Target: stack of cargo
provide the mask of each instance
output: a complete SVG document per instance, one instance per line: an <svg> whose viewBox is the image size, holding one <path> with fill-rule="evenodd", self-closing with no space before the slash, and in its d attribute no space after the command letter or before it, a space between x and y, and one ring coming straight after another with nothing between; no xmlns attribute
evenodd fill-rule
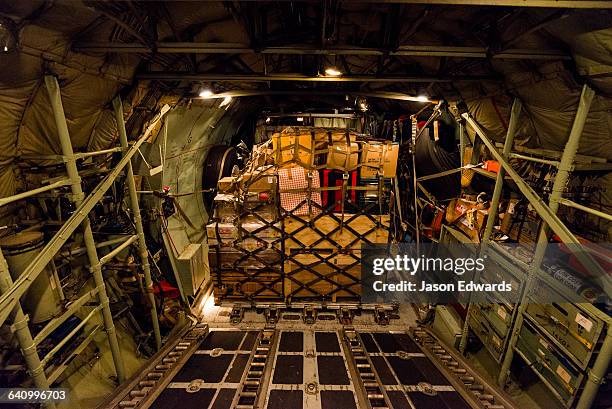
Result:
<svg viewBox="0 0 612 409"><path fill-rule="evenodd" d="M286 129L273 135L271 141L255 146L250 160L240 174L220 180L214 204L214 215L207 227L210 248L209 258L217 302L242 300L250 302L283 301L359 302L361 293L361 244L388 243L390 221L389 210L390 180L396 176L398 145L383 141L375 141L345 130L302 127Z"/></svg>

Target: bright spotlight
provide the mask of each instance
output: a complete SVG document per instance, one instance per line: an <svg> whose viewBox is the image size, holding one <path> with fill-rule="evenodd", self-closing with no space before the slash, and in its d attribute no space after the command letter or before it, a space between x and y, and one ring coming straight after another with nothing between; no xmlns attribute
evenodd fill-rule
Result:
<svg viewBox="0 0 612 409"><path fill-rule="evenodd" d="M333 67L329 67L325 69L325 74L326 76L335 77L340 76L343 74L337 68Z"/></svg>
<svg viewBox="0 0 612 409"><path fill-rule="evenodd" d="M422 102L429 102L429 98L427 96L423 95L420 95L416 97L416 100Z"/></svg>
<svg viewBox="0 0 612 409"><path fill-rule="evenodd" d="M209 98L215 94L209 89L204 89L200 91L199 96L203 98Z"/></svg>
<svg viewBox="0 0 612 409"><path fill-rule="evenodd" d="M269 117L268 116L265 120L265 121L268 125L271 121L271 118Z"/></svg>
<svg viewBox="0 0 612 409"><path fill-rule="evenodd" d="M226 106L230 104L232 100L232 97L230 96L226 96L223 100L220 105L220 107L222 107Z"/></svg>
<svg viewBox="0 0 612 409"><path fill-rule="evenodd" d="M297 117L297 121L299 122L303 122L304 120L304 118L302 117Z"/></svg>

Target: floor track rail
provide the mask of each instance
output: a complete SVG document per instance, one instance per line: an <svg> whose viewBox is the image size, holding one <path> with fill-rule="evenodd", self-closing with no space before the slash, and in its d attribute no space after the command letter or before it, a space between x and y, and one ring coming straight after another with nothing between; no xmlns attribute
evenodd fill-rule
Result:
<svg viewBox="0 0 612 409"><path fill-rule="evenodd" d="M233 408L238 409L252 409L257 407L258 398L263 395L262 392L263 379L266 372L266 367L270 365L272 352L272 345L274 340L275 330L273 325L267 325L260 334L258 338L255 351L251 357L240 388L239 392L236 396Z"/></svg>
<svg viewBox="0 0 612 409"><path fill-rule="evenodd" d="M373 368L373 365L364 347L358 334L353 327L345 327L343 331L343 337L347 344L358 374L363 388L367 402L372 409L378 409L391 408L388 397L385 390L381 385L383 385Z"/></svg>
<svg viewBox="0 0 612 409"><path fill-rule="evenodd" d="M480 406L487 409L514 409L516 407L509 398L494 386L491 386L489 382L485 381L476 371L472 369L458 353L451 348L445 345L427 330L421 327L418 327L412 330L413 339L421 346L424 351L433 361L446 369L449 373L453 375L449 380L456 384L460 384L457 390L467 391L472 397L464 395L464 398L476 403Z"/></svg>
<svg viewBox="0 0 612 409"><path fill-rule="evenodd" d="M208 332L208 325L204 324L198 324L184 331L183 335L178 335L174 342L169 344L151 359L150 364L146 367L134 378L129 382L127 387L117 395L113 401L103 405L100 407L127 408L139 408L144 406L155 399L185 361L192 355Z"/></svg>

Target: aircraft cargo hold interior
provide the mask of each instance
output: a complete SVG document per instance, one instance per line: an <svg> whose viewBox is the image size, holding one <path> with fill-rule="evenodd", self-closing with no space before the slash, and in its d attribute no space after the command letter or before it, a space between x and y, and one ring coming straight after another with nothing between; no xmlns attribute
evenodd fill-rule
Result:
<svg viewBox="0 0 612 409"><path fill-rule="evenodd" d="M26 0L0 4L0 407L10 409L128 408L249 409L604 409L612 408L612 244L612 2L584 0L242 1Z"/></svg>

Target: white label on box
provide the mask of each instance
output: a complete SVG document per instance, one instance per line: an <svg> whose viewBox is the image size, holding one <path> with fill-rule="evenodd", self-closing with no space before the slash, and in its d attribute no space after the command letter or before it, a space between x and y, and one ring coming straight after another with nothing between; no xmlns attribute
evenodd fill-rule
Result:
<svg viewBox="0 0 612 409"><path fill-rule="evenodd" d="M505 321L507 316L507 314L503 306L499 306L497 310L497 314Z"/></svg>
<svg viewBox="0 0 612 409"><path fill-rule="evenodd" d="M586 317L582 315L579 313L577 313L575 320L576 323L584 328L589 332L590 332L593 326L593 322Z"/></svg>
<svg viewBox="0 0 612 409"><path fill-rule="evenodd" d="M571 376L563 367L559 366L557 366L556 372L562 380L569 384L571 380Z"/></svg>

